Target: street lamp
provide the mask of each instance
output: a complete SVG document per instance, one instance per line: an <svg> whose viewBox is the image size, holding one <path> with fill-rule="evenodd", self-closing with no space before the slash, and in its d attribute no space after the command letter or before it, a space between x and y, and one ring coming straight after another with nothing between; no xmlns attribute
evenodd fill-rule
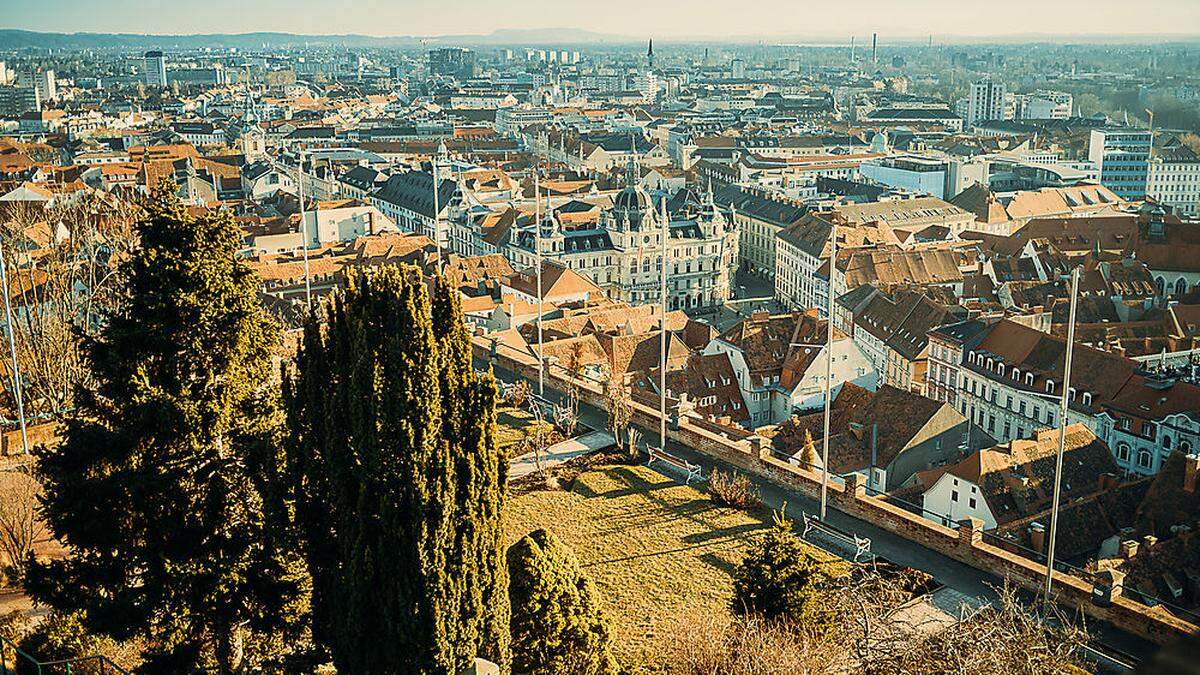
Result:
<svg viewBox="0 0 1200 675"><path fill-rule="evenodd" d="M669 217L666 207L665 198L660 198L660 205L662 217L661 236L660 309L660 450L666 452L666 375L668 343L666 314L667 310L666 292L667 286L667 262L669 227Z"/></svg>
<svg viewBox="0 0 1200 675"><path fill-rule="evenodd" d="M0 284L4 297L4 304L9 346L12 360L14 391L17 407L22 445L22 453L28 455L29 447L23 401L23 395L19 364L15 344L14 330L7 275L7 267L2 248L0 248Z"/></svg>
<svg viewBox="0 0 1200 675"><path fill-rule="evenodd" d="M1075 328L1080 267L1076 266L1072 271L1071 282L1071 292L1068 331L1060 407L1060 435L1056 459L1055 477L1050 521L1049 540L1047 551L1047 568L1044 592L1045 603L1049 603L1051 597L1059 503L1060 501L1063 460L1065 449L1065 433L1068 421L1071 368Z"/></svg>
<svg viewBox="0 0 1200 675"><path fill-rule="evenodd" d="M829 464L829 450L832 366L834 339L834 277L836 268L837 230L838 226L835 220L831 225L830 239L829 278L827 292L827 335L824 404L822 467L822 474L820 498L820 519L823 523L826 519Z"/></svg>
<svg viewBox="0 0 1200 675"><path fill-rule="evenodd" d="M534 170L535 202L535 248L537 297L538 375L538 396L544 396L543 330L542 313L543 315L542 252L541 238L542 216L540 193L540 168L535 165Z"/></svg>

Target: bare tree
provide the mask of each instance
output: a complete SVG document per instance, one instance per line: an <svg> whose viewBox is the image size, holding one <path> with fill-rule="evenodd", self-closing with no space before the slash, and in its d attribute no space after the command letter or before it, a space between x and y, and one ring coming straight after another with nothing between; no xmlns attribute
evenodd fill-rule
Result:
<svg viewBox="0 0 1200 675"><path fill-rule="evenodd" d="M684 675L741 674L844 673L889 674L962 673L990 675L1088 672L1080 656L1088 638L1087 630L1056 609L1040 614L1019 603L1015 589L1007 585L999 590L997 601L978 610L963 608L957 617L913 610L916 593L928 582L928 575L910 570L884 571L871 565L861 565L828 593L836 619L820 629L789 619L772 622L753 616L684 615L664 655L670 672Z"/></svg>
<svg viewBox="0 0 1200 675"><path fill-rule="evenodd" d="M122 302L124 285L120 283L121 265L136 244L134 228L139 212L135 206L124 204L115 205L96 197L84 197L47 210L9 208L0 220L0 238L10 278L10 294L21 309L14 316L14 335L29 414L57 415L70 408L77 385L86 384L89 374L80 349L81 338L93 334ZM12 392L11 381L5 388Z"/></svg>
<svg viewBox="0 0 1200 675"><path fill-rule="evenodd" d="M618 446L622 445L623 439L627 436L627 432L631 432L632 404L628 387L617 374L607 383L606 392L609 430ZM626 449L632 455L636 454L636 441L632 433L628 433L629 443Z"/></svg>
<svg viewBox="0 0 1200 675"><path fill-rule="evenodd" d="M7 559L10 581L23 579L24 566L35 545L47 536L47 531L39 513L39 500L42 492L41 487L26 467L0 472L0 551Z"/></svg>

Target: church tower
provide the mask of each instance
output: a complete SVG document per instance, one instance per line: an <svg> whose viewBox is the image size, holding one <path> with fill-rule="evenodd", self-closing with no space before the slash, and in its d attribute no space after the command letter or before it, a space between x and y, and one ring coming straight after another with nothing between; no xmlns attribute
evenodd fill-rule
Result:
<svg viewBox="0 0 1200 675"><path fill-rule="evenodd" d="M655 64L655 60L653 48L653 41L651 37L648 44L647 58L648 68L653 71Z"/></svg>

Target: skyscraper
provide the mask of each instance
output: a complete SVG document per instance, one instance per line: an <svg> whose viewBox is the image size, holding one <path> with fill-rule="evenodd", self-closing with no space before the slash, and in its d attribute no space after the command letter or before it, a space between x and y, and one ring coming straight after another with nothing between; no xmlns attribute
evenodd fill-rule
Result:
<svg viewBox="0 0 1200 675"><path fill-rule="evenodd" d="M143 81L147 86L156 87L165 87L167 83L165 63L165 58L163 52L159 51L147 51L144 55L144 66Z"/></svg>
<svg viewBox="0 0 1200 675"><path fill-rule="evenodd" d="M441 48L432 50L428 52L430 74L436 76L447 76L462 80L470 79L475 76L476 60L476 53L466 48Z"/></svg>
<svg viewBox="0 0 1200 675"><path fill-rule="evenodd" d="M57 98L57 82L55 72L48 69L36 73L33 78L33 87L36 90L41 101L50 101Z"/></svg>
<svg viewBox="0 0 1200 675"><path fill-rule="evenodd" d="M972 85L968 108L967 125L972 125L980 121L1005 119L1006 88L1003 83L993 81L990 77L986 77Z"/></svg>
<svg viewBox="0 0 1200 675"><path fill-rule="evenodd" d="M1100 173L1100 183L1125 200L1143 199L1147 194L1150 153L1152 137L1151 131L1125 128L1109 128L1105 129L1093 129L1090 134L1088 153L1088 159L1096 165Z"/></svg>

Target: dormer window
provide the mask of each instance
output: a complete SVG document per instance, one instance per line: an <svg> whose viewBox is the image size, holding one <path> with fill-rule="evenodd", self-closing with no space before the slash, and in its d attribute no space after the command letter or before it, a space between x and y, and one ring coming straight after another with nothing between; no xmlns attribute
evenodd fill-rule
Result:
<svg viewBox="0 0 1200 675"><path fill-rule="evenodd" d="M1092 402L1092 394L1089 392L1084 392L1082 398L1083 405L1090 406Z"/></svg>
<svg viewBox="0 0 1200 675"><path fill-rule="evenodd" d="M1014 367L1011 373L1012 379L1019 382L1020 380L1020 372L1018 368Z"/></svg>
<svg viewBox="0 0 1200 675"><path fill-rule="evenodd" d="M1025 374L1025 381L1027 386L1033 386L1035 377L1033 373L1031 372Z"/></svg>
<svg viewBox="0 0 1200 675"><path fill-rule="evenodd" d="M997 372L999 376L1003 377L1005 374L1005 367L1003 363L998 363L996 372Z"/></svg>
<svg viewBox="0 0 1200 675"><path fill-rule="evenodd" d="M1054 394L1054 381L1049 379L1046 382L1046 393Z"/></svg>
<svg viewBox="0 0 1200 675"><path fill-rule="evenodd" d="M1068 393L1068 401L1074 401L1076 397L1076 390L1074 387L1070 387Z"/></svg>

